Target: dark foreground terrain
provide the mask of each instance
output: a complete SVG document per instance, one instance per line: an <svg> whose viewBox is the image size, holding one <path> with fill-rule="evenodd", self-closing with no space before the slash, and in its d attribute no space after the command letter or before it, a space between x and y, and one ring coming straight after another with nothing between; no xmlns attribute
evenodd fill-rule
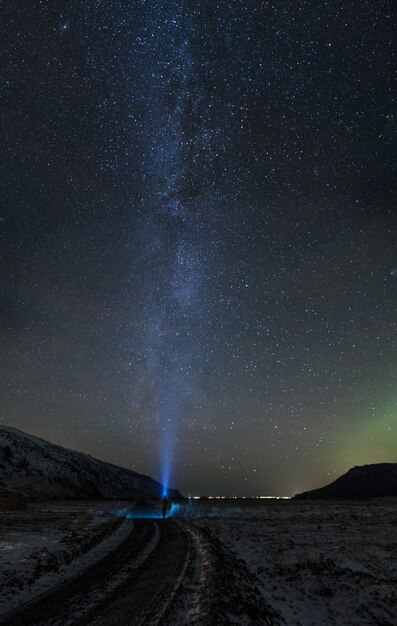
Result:
<svg viewBox="0 0 397 626"><path fill-rule="evenodd" d="M75 503L31 505L28 511L1 512L0 517L0 626L59 625L145 625L286 624L307 626L325 624L396 626L395 609L397 598L397 501L392 500L334 503L280 501L276 502L228 501L191 502L174 506L169 519L125 517L135 513L131 504L114 508L109 504Z"/></svg>

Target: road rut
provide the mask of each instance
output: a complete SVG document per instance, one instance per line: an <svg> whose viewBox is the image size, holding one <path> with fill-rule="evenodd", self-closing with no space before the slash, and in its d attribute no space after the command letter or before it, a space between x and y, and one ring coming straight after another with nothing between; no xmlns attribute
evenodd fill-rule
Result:
<svg viewBox="0 0 397 626"><path fill-rule="evenodd" d="M122 625L157 624L167 611L176 592L189 553L190 537L177 524L167 520L143 520L134 520L133 530L122 544L99 561L54 589L4 616L0 620L0 626L86 626L90 624Z"/></svg>

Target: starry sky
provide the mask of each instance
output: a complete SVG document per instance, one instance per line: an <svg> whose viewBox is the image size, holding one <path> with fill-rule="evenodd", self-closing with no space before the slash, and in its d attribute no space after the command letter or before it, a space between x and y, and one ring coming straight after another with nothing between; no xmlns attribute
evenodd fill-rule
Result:
<svg viewBox="0 0 397 626"><path fill-rule="evenodd" d="M1 4L0 81L0 422L138 471L179 488L186 495L287 495L326 484L354 465L397 460L397 315L396 107L395 4L387 1L279 0L274 2L246 0L5 0Z"/></svg>

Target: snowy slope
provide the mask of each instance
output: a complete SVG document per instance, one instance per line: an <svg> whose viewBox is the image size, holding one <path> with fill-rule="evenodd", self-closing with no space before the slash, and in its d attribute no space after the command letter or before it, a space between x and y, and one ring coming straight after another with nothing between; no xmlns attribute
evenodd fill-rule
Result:
<svg viewBox="0 0 397 626"><path fill-rule="evenodd" d="M149 477L96 459L90 456L58 446L13 428L0 426L0 488L22 494L28 498L55 498L60 499L75 498L92 499L108 498L129 499L162 497L163 486ZM179 491L171 491L171 497L180 497Z"/></svg>

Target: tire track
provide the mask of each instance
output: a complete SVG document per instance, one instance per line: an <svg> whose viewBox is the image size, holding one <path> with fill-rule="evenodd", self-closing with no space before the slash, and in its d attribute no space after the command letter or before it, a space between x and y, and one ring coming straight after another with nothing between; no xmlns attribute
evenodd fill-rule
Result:
<svg viewBox="0 0 397 626"><path fill-rule="evenodd" d="M125 578L130 575L129 568L138 567L141 563L138 557L147 558L148 553L153 550L158 540L159 532L156 524L150 520L134 520L131 532L125 540L104 557L75 576L62 583L54 589L36 598L32 602L26 603L19 608L2 616L0 620L0 626L13 626L64 625L77 623L82 614L86 613L91 603L101 604L105 598L115 593L117 589L111 589L113 581L115 588L123 584L120 578L120 571L125 568Z"/></svg>
<svg viewBox="0 0 397 626"><path fill-rule="evenodd" d="M36 600L5 616L0 621L0 626L183 626L187 624L200 626L247 625L280 626L285 621L264 599L258 589L256 576L247 569L246 565L212 537L209 532L186 521L154 520L134 520L133 530L124 542L102 559L71 579Z"/></svg>
<svg viewBox="0 0 397 626"><path fill-rule="evenodd" d="M156 547L142 565L135 571L122 591L107 607L88 622L81 622L80 626L88 624L95 626L138 626L147 625L154 626L168 622L167 617L176 599L185 576L188 565L192 557L192 549L190 536L174 522L165 521L157 523L160 529L160 538Z"/></svg>

